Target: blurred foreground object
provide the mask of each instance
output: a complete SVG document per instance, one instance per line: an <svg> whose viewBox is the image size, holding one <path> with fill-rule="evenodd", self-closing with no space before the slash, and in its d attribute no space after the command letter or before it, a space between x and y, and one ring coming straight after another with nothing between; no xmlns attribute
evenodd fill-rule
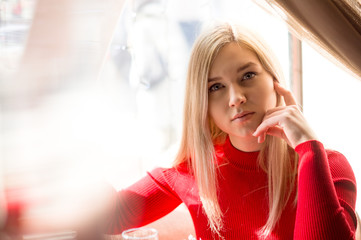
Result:
<svg viewBox="0 0 361 240"><path fill-rule="evenodd" d="M42 100L51 98L53 94L58 92L72 84L78 84L84 81L96 82L98 78L125 0L37 0L35 6L33 19L21 58L14 74L8 74L5 79L1 79L1 133L8 141L1 144L0 175L0 240L8 240L22 239L22 235L35 236L39 233L44 233L71 230L75 228L83 229L83 225L91 224L94 219L99 217L108 205L108 187L102 185L101 170L98 166L94 166L89 159L81 159L76 162L72 161L80 156L75 156L71 159L63 159L55 154L48 151L47 146L32 144L47 139L58 139L51 136L43 136L36 129L46 129L46 115L38 109L47 107ZM56 146L59 142L49 142L49 146ZM67 152L66 148L59 151Z"/></svg>
<svg viewBox="0 0 361 240"><path fill-rule="evenodd" d="M142 240L140 239L147 240L158 240L158 233L156 229L152 228L141 227L139 228L135 228L126 230L122 232L122 238L125 240Z"/></svg>
<svg viewBox="0 0 361 240"><path fill-rule="evenodd" d="M88 81L95 81L98 77L124 4L125 0L65 0L61 1L51 0L37 0L33 19L23 54L17 72L13 78L5 83L2 90L4 97L4 107L23 106L36 105L37 99L45 94L60 90L62 88L66 87L69 82L81 79Z"/></svg>
<svg viewBox="0 0 361 240"><path fill-rule="evenodd" d="M334 0L330 1L324 0L316 0L318 1L308 0L301 1L295 0L253 0L270 11L280 15L284 21L286 21L293 32L302 40L308 41L310 45L330 59L335 61L361 80L361 4L360 0Z"/></svg>

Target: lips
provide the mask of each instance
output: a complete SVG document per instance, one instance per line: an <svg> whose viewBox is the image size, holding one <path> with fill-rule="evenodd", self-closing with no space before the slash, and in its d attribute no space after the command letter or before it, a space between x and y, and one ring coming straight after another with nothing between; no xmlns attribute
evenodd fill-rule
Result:
<svg viewBox="0 0 361 240"><path fill-rule="evenodd" d="M247 117L248 116L252 115L253 113L254 115L254 112L246 111L239 113L234 116L231 120L232 121L237 120L237 119L241 120Z"/></svg>

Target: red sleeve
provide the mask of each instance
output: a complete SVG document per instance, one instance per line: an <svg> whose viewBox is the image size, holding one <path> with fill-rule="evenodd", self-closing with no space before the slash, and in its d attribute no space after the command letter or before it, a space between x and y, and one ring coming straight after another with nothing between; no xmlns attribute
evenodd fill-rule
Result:
<svg viewBox="0 0 361 240"><path fill-rule="evenodd" d="M123 230L135 227L139 227L152 222L164 216L176 208L182 202L175 192L173 190L171 182L176 178L177 172L173 169L165 169L157 168L139 181L127 188L117 193L114 193L113 209L108 220L106 233L111 234L120 234Z"/></svg>
<svg viewBox="0 0 361 240"><path fill-rule="evenodd" d="M354 174L349 164L344 156L337 152L326 151L321 143L317 141L308 141L297 146L295 150L299 155L298 180L298 200L294 235L294 239L300 239L304 240L311 239L354 239L356 224L355 208L356 196L356 182Z"/></svg>

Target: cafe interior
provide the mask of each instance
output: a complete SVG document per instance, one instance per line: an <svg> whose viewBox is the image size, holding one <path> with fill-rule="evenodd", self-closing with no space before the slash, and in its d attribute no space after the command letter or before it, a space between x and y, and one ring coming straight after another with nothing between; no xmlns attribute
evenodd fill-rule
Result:
<svg viewBox="0 0 361 240"><path fill-rule="evenodd" d="M181 136L183 105L188 60L195 38L209 23L220 20L234 21L258 32L270 45L280 61L285 75L287 86L293 93L303 113L326 147L343 152L352 167L357 181L361 182L361 153L359 149L361 130L361 0L305 1L288 0L81 0L0 0L0 240L62 240L69 239L86 240L97 239L88 228L81 228L102 209L85 208L87 202L103 201L100 182L106 181L119 190L128 186L157 166L170 167L178 149ZM159 239L191 239L195 235L192 220L185 206L181 205L169 214L148 226L158 230ZM102 239L121 239L120 236L103 235ZM358 196L356 212L361 213L361 203Z"/></svg>

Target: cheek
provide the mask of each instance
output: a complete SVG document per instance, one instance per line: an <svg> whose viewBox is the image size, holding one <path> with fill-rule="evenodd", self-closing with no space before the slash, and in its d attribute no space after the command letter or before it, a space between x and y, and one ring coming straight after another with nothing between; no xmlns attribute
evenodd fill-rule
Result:
<svg viewBox="0 0 361 240"><path fill-rule="evenodd" d="M222 94L218 93L214 93L210 95L209 94L208 103L208 111L211 112L217 112L221 110L223 105L224 105L224 96Z"/></svg>
<svg viewBox="0 0 361 240"><path fill-rule="evenodd" d="M217 115L218 110L216 109L218 109L217 104L213 103L210 102L208 106L208 113L210 118L214 120L215 120L215 118L218 114Z"/></svg>
<svg viewBox="0 0 361 240"><path fill-rule="evenodd" d="M269 93L268 101L266 102L270 103L268 105L269 108L273 108L277 106L277 95L275 91L274 90L270 92Z"/></svg>
<svg viewBox="0 0 361 240"><path fill-rule="evenodd" d="M277 103L277 95L273 85L273 81L271 79L271 81L266 83L268 84L264 87L262 92L264 103L266 110L276 107Z"/></svg>
<svg viewBox="0 0 361 240"><path fill-rule="evenodd" d="M223 105L222 101L209 101L208 106L208 112L209 116L215 123L219 123L220 119L221 121L221 116L225 116L225 113L226 109Z"/></svg>

